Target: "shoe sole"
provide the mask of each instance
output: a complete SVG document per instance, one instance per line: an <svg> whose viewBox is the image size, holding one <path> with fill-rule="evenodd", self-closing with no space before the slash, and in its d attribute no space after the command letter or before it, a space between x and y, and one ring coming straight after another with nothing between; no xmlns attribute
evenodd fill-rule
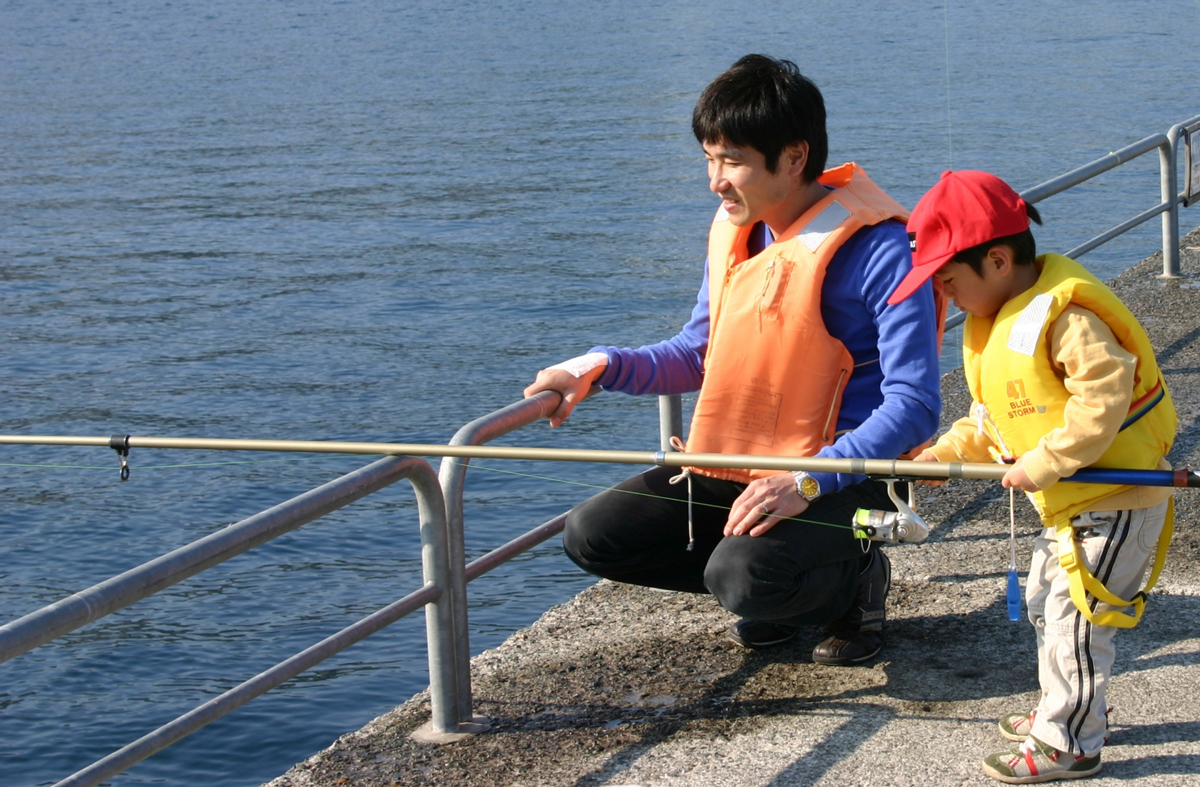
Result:
<svg viewBox="0 0 1200 787"><path fill-rule="evenodd" d="M760 649L767 648L786 643L794 639L799 632L794 633L788 636L782 638L764 642L751 642L744 639L731 630L727 630L727 638L740 646L750 649Z"/></svg>
<svg viewBox="0 0 1200 787"><path fill-rule="evenodd" d="M992 768L984 760L983 769L988 776L1002 782L1012 784L1020 784L1039 783L1057 780L1084 778L1095 774L1101 770L1101 764L1097 764L1094 768L1084 771L1054 771L1050 773L1019 777L1009 776Z"/></svg>
<svg viewBox="0 0 1200 787"><path fill-rule="evenodd" d="M812 656L813 663L831 666L850 666L864 663L874 659L882 650L883 644L874 651L868 654L855 659L845 658L828 659Z"/></svg>

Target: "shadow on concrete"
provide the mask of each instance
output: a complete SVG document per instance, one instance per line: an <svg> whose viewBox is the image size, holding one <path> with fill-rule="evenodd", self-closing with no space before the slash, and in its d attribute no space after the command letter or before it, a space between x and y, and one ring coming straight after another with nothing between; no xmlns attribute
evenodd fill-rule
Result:
<svg viewBox="0 0 1200 787"><path fill-rule="evenodd" d="M678 735L724 737L768 724L773 717L835 712L847 718L825 738L778 774L770 785L813 784L843 760L854 755L882 729L902 716L963 721L963 705L1022 694L1035 698L1038 691L1036 645L1032 627L1025 621L1009 622L1003 598L993 603L974 612L904 618L890 621L886 659L873 668L830 668L810 663L810 641L762 652L743 652L740 666L712 683L708 690L691 702L670 707L640 709L618 704L591 705L583 714L569 713L550 722L551 727L608 726L617 719L630 737L598 768L573 782L578 787L614 784L647 752ZM1200 620L1200 597L1156 595L1152 600L1153 610L1142 626L1117 638L1118 659L1113 678L1166 667L1195 665L1198 653L1191 651L1145 656L1196 633L1174 625L1180 620ZM1200 721L1121 728L1119 744L1136 746L1200 740ZM1105 764L1105 776L1146 774L1148 767L1166 767L1170 773L1194 773L1200 760L1191 756L1142 758ZM638 643L652 649L669 647L668 643Z"/></svg>
<svg viewBox="0 0 1200 787"><path fill-rule="evenodd" d="M1200 755L1186 754L1182 755L1167 755L1133 758L1126 760L1105 760L1100 776L1109 779L1128 780L1143 779L1148 776L1177 775L1193 775L1200 774Z"/></svg>
<svg viewBox="0 0 1200 787"><path fill-rule="evenodd" d="M1182 742L1200 742L1200 721L1189 721L1157 724L1125 726L1120 729L1120 745L1158 745Z"/></svg>
<svg viewBox="0 0 1200 787"><path fill-rule="evenodd" d="M889 709L876 706L843 704L849 715L846 720L820 743L777 774L767 787L781 787L785 785L814 784L839 763L859 752L866 743L895 718L895 713Z"/></svg>

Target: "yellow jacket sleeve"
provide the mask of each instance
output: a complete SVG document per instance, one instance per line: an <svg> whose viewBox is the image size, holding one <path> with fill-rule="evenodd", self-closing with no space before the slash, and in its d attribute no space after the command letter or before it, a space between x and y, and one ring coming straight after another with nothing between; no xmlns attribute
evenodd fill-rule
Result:
<svg viewBox="0 0 1200 787"><path fill-rule="evenodd" d="M1060 372L1069 396L1064 412L1064 424L1041 437L1036 448L1026 453L1022 459L1022 466L1029 477L1039 488L1045 489L1063 477L1092 464L1106 451L1121 428L1132 400L1136 362L1136 357L1120 345L1112 331L1095 313L1073 304L1067 307L1051 327L1050 348L1054 367Z"/></svg>
<svg viewBox="0 0 1200 787"><path fill-rule="evenodd" d="M969 416L957 420L947 432L941 436L930 450L941 462L992 462L991 456L988 451L988 446L994 446L993 441L985 434L978 434L975 420Z"/></svg>

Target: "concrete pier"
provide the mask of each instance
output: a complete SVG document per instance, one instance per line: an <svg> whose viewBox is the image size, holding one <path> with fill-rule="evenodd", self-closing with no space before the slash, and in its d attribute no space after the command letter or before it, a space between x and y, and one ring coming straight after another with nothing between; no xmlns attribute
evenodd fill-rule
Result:
<svg viewBox="0 0 1200 787"><path fill-rule="evenodd" d="M1008 494L995 482L958 481L920 493L919 509L935 530L926 544L889 546L895 575L888 603L887 645L876 663L837 669L811 663L810 652L822 632L806 629L791 645L760 652L744 650L723 637L733 617L707 596L657 592L602 581L473 661L475 711L492 719L491 731L442 748L413 742L408 734L429 719L428 697L419 695L271 782L269 787L396 786L584 787L594 785L790 787L804 785L995 785L978 767L982 756L1009 746L995 728L999 715L1031 709L1037 698L1035 642L1031 625L1006 619L1004 591L1009 555ZM1117 635L1117 662L1109 689L1112 735L1093 785L1192 785L1200 780L1200 490L1179 490L1176 499L1176 534L1163 575L1139 627ZM1182 278L1162 280L1160 253L1144 261L1111 282L1151 335L1179 414L1179 432L1170 459L1175 466L1200 467L1200 234L1197 230L1181 242ZM1037 520L1030 504L1018 496L1018 561L1023 582ZM968 399L960 371L944 378L945 424L967 412Z"/></svg>

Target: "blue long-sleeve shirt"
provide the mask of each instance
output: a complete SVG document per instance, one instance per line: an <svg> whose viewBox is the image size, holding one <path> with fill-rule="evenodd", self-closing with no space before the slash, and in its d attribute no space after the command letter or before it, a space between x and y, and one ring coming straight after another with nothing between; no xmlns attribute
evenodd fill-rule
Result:
<svg viewBox="0 0 1200 787"><path fill-rule="evenodd" d="M816 455L831 458L858 457L892 459L931 438L938 425L941 406L934 301L930 282L900 304L890 306L885 302L912 266L905 226L894 220L860 229L839 248L829 264L822 289L822 315L828 332L846 346L855 363L838 416L839 438ZM601 346L591 350L607 354L608 366L597 382L605 389L632 394L674 394L698 390L702 384L709 331L708 262L691 317L678 334L668 340L636 349ZM814 472L824 494L863 480L863 476ZM765 224L759 224L751 240L752 255L773 241Z"/></svg>

